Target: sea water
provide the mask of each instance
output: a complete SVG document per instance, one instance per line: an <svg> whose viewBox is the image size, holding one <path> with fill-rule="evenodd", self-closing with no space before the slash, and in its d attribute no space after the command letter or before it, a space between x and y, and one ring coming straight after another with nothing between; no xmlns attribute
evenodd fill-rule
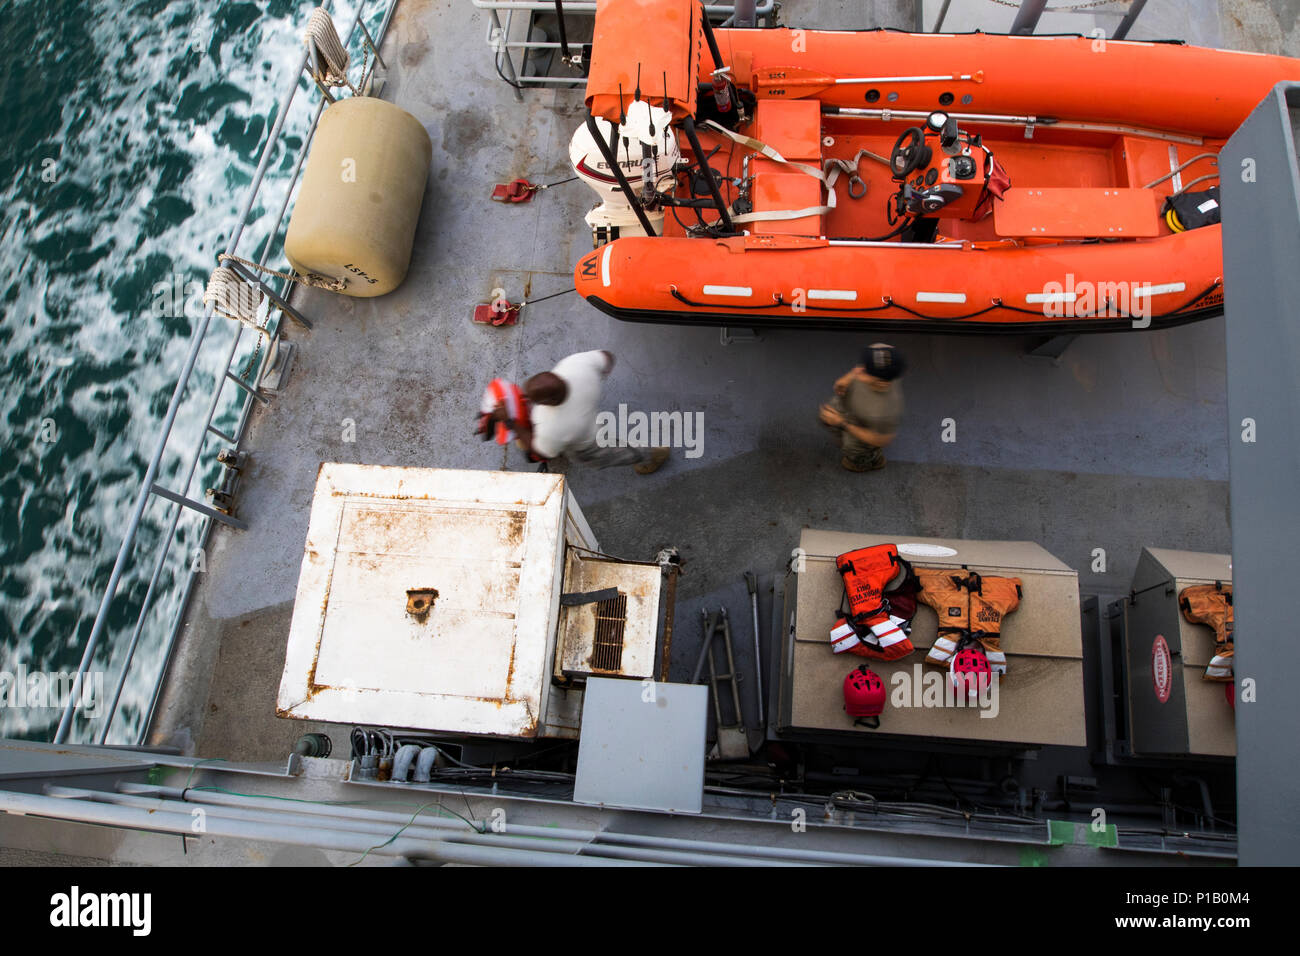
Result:
<svg viewBox="0 0 1300 956"><path fill-rule="evenodd" d="M5 437L0 474L0 672L45 673L53 684L77 668L202 309L197 296L177 296L164 290L198 291L226 244L283 92L303 53L302 34L313 0L3 0L0 4L0 73L3 92L0 161L4 214L0 229L0 401ZM199 540L200 521L189 511L182 516L109 741L133 743L146 715ZM152 500L92 669L112 694L173 504ZM159 471L159 482L178 491L235 331L232 323L216 317ZM256 259L281 200L318 96L303 78L240 252ZM47 706L0 707L0 736L49 739L62 708ZM210 442L188 494L200 500L216 474L216 442ZM242 395L227 383L217 424L228 432L236 424ZM351 23L357 0L330 5L340 33ZM98 737L96 720L78 720L71 740ZM257 343L245 333L239 359L251 363ZM371 0L366 20L373 30L386 4ZM276 247L268 264L284 268Z"/></svg>

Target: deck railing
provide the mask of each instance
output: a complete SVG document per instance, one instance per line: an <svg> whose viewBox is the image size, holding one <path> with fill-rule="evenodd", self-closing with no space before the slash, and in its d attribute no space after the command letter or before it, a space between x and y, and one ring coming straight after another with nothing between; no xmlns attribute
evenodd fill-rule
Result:
<svg viewBox="0 0 1300 956"><path fill-rule="evenodd" d="M1145 6L1147 0L1081 0L1052 7L1047 6L1048 0L1019 0L1018 4L1009 0L990 0L1004 6L1017 8L1015 18L1008 32L1013 35L1032 35L1036 30L1039 20L1044 12L1087 14L1098 7L1127 3L1127 8L1120 23L1107 39L1124 40ZM950 6L951 0L943 0L932 32L941 33Z"/></svg>
<svg viewBox="0 0 1300 956"><path fill-rule="evenodd" d="M528 57L575 47L581 50L583 42L566 42L562 31L560 40L533 40L532 35L533 17L537 13L594 17L597 4L592 0L495 0L472 0L473 7L489 12L487 43L495 60L494 66L503 79L515 88L517 98L522 99L522 89L529 87L577 87L586 83L584 72L575 68L570 76L530 75L526 67ZM758 25L773 26L780 8L779 0L752 0L747 5L743 2L704 4L711 21L719 21L722 26L731 26L738 15L752 15ZM520 26L515 19L516 14L527 14Z"/></svg>
<svg viewBox="0 0 1300 956"><path fill-rule="evenodd" d="M208 303L191 337L185 362L165 413L118 552L53 741L68 742L84 684L109 625L110 609L118 598L124 576L134 560L154 559L147 589L139 607L109 705L91 734L98 743L105 744L151 611L157 606L159 590L180 518L187 511L200 515L199 548L205 548L215 520L242 527L242 523L220 510L202 505L187 494L212 439L236 449L243 437L255 402L269 403L256 381L261 367L254 360L244 375L235 370L246 326L241 323L219 323L218 328L234 327L233 335L225 344L224 372L217 380L199 434L174 434L177 413L191 390L195 369L205 351L220 348L223 337L212 330L213 306ZM269 210L250 221L274 156L282 143L286 119L311 58L307 49L287 83L261 151L259 161L223 252L237 256L249 225L270 223L258 262L265 267L273 252L283 257L282 240L276 241L327 98L319 96L307 131L297 152L292 172L272 219ZM182 570L181 596L167 629L161 664L135 744L143 744L198 571L192 563ZM349 49L359 31L379 49L399 0L359 0L342 40ZM146 510L156 499L165 510L162 522L166 530L153 550L137 558L133 554ZM183 459L181 492L159 485L160 467L165 457L188 439L191 443ZM228 382L236 388L237 424L231 432L216 426L217 414L231 405L223 386ZM382 22L371 32L364 24L368 15L372 23L382 9ZM287 300L291 283L282 280L277 294ZM321 3L328 12L330 0Z"/></svg>

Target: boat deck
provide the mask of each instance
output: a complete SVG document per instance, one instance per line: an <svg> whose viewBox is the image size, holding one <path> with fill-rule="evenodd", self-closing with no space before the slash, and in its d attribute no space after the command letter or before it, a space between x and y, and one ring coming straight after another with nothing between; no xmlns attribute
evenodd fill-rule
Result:
<svg viewBox="0 0 1300 956"><path fill-rule="evenodd" d="M249 531L215 530L152 727L152 742L234 761L280 760L309 726L274 714L316 471L322 461L476 469L530 469L518 451L479 442L472 434L480 392L493 375L519 381L575 351L606 348L619 358L605 391L606 408L703 413L703 453L689 459L681 448L658 474L569 467L571 485L605 551L639 561L676 545L687 563L678 589L672 678L687 680L699 646L699 609L725 605L737 622L738 668L751 672L745 570L760 573L763 620L768 620L771 584L805 527L935 537L1033 540L1079 572L1081 592L1109 600L1126 592L1142 546L1224 552L1229 550L1224 339L1222 318L1158 332L1083 336L1057 360L1026 354L1038 341L1025 337L893 336L909 358L905 421L882 472L846 473L815 411L867 341L860 333L766 331L759 340L722 343L718 329L622 324L570 294L527 306L515 328L472 325L469 313L499 286L512 301L571 290L572 265L591 245L582 218L596 198L578 181L544 191L530 204L508 207L489 202L492 184L521 176L547 184L569 177L566 143L584 113L578 91L528 91L522 104L496 75L484 41L485 17L454 0L402 0L385 43L389 98L424 122L433 140L433 163L408 279L396 292L375 300L342 298L312 289L294 300L316 327L287 333L298 349L288 387L255 415L244 446L252 455L236 506ZM789 26L912 28L913 3L789 0L782 13ZM1186 33L1187 6L1207 15L1190 40L1220 44L1215 3L1150 3L1133 37ZM1000 29L1005 9L989 4L989 29ZM332 730L336 748L346 748L346 731ZM1265 15L1269 4L1232 4ZM752 682L744 683L745 707L753 709ZM1105 552L1105 572L1093 570L1099 549ZM947 421L955 423L955 441L943 440ZM350 419L356 440L343 440Z"/></svg>

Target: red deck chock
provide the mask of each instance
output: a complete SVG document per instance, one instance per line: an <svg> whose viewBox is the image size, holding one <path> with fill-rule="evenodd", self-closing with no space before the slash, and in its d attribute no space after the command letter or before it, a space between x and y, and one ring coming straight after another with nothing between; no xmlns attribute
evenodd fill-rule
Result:
<svg viewBox="0 0 1300 956"><path fill-rule="evenodd" d="M474 323L500 327L513 326L517 324L522 303L518 305L513 304L501 298L489 303L481 303L476 305L472 317Z"/></svg>
<svg viewBox="0 0 1300 956"><path fill-rule="evenodd" d="M491 200L506 203L525 203L530 201L534 195L542 186L533 184L526 179L520 178L509 183L497 184L494 188L491 196Z"/></svg>

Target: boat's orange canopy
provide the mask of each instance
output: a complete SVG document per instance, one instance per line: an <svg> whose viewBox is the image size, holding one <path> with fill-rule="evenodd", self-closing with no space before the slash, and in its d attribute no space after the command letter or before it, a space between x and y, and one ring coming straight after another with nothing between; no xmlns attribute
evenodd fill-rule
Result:
<svg viewBox="0 0 1300 956"><path fill-rule="evenodd" d="M585 102L593 115L618 123L634 100L639 80L642 99L661 107L665 94L675 121L695 114L697 93L696 76L702 70L707 73L702 62L705 45L701 18L704 14L698 0L598 0Z"/></svg>

